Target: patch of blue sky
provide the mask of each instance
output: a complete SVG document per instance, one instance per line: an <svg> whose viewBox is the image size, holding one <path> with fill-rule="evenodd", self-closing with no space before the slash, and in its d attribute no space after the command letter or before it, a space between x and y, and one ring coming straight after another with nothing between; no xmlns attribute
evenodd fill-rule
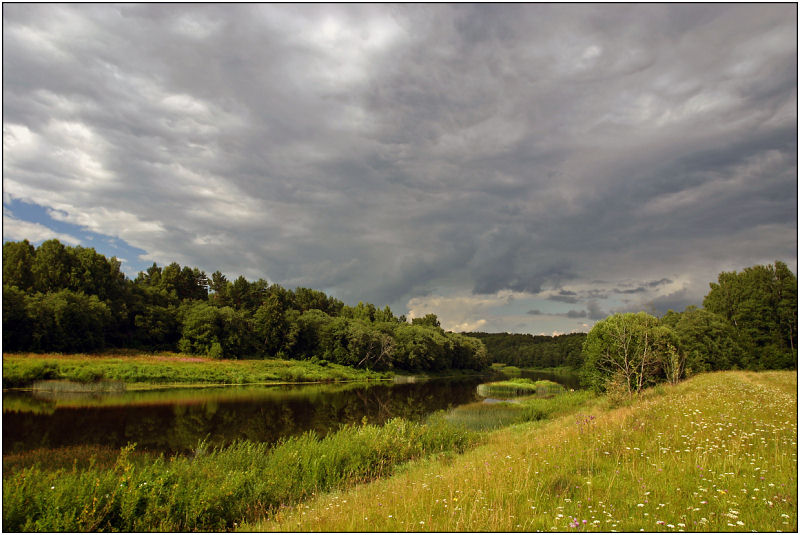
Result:
<svg viewBox="0 0 800 535"><path fill-rule="evenodd" d="M152 262L140 260L140 256L146 253L145 250L132 246L120 238L93 232L81 226L52 218L48 212L48 208L34 203L29 203L16 199L5 198L3 204L3 211L5 215L21 221L40 225L53 231L53 235L64 235L71 236L78 240L82 246L94 248L97 252L108 257L117 257L122 263L121 269L128 277L133 278L139 272L150 266ZM27 239L34 245L38 245L47 238L36 238L32 236L8 236L4 227L3 242Z"/></svg>

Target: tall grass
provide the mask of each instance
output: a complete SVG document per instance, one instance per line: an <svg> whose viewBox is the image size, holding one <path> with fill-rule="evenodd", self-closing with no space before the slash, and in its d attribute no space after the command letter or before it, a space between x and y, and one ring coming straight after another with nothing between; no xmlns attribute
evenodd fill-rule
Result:
<svg viewBox="0 0 800 535"><path fill-rule="evenodd" d="M544 380L534 381L528 378L517 378L505 381L499 381L482 384L477 387L478 394L485 397L511 397L527 395L552 396L564 392L565 388L561 385L552 381Z"/></svg>
<svg viewBox="0 0 800 535"><path fill-rule="evenodd" d="M556 396L545 398L533 396L518 399L511 402L490 403L478 402L460 406L449 410L443 417L452 424L461 426L474 431L487 431L514 424L548 419L560 414L569 412L593 402L595 395L588 391L579 391L575 392L565 392Z"/></svg>
<svg viewBox="0 0 800 535"><path fill-rule="evenodd" d="M334 364L323 366L307 361L293 361L276 359L256 360L217 360L172 354L158 355L125 355L121 356L12 354L3 354L3 388L30 386L37 381L60 380L88 383L104 380L122 382L129 385L138 383L159 384L231 384L371 380L387 379L391 374L356 369Z"/></svg>
<svg viewBox="0 0 800 535"><path fill-rule="evenodd" d="M323 494L297 507L280 511L269 520L243 527L255 531L587 531L655 532L668 531L797 531L797 377L795 372L722 372L697 376L681 384L649 391L628 406L615 409L585 406L556 420L512 426L488 434L488 442L448 463L427 459L395 477L335 494Z"/></svg>
<svg viewBox="0 0 800 535"><path fill-rule="evenodd" d="M382 427L367 425L346 427L321 439L312 433L284 440L273 446L245 441L223 448L210 450L202 443L193 456L166 459L162 456L142 463L133 458L133 447L124 448L110 467L107 459L100 466L91 459L88 466L54 470L43 459L29 458L27 466L19 460L8 475L4 470L3 491L3 530L8 531L212 531L233 529L244 520L312 496L316 493L369 480L390 474L399 463L437 453L462 452L478 439L477 435L447 424L442 418L434 418L424 425L395 418Z"/></svg>

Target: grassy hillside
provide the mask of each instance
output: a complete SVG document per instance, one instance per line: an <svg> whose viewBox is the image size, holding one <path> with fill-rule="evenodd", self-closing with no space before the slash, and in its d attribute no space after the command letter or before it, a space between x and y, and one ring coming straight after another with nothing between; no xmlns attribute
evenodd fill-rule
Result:
<svg viewBox="0 0 800 535"><path fill-rule="evenodd" d="M490 433L487 443L449 461L421 460L392 478L362 485L345 492L329 493L280 512L269 521L243 527L249 531L538 531L797 531L797 377L795 372L721 372L701 375L676 386L661 386L648 391L631 405L611 409L603 402L549 422L525 423Z"/></svg>

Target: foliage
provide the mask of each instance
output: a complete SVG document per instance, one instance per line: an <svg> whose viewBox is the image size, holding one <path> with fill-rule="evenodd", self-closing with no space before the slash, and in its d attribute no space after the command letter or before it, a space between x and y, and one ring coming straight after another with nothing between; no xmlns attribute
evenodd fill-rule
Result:
<svg viewBox="0 0 800 535"><path fill-rule="evenodd" d="M681 313L669 311L661 318L661 323L672 328L678 338L680 347L686 356L686 367L687 375L708 371L713 371L743 367L743 357L742 350L736 340L736 334L734 328L722 317L710 311L691 306Z"/></svg>
<svg viewBox="0 0 800 535"><path fill-rule="evenodd" d="M733 326L737 341L744 351L743 366L752 369L765 369L795 367L797 358L797 279L784 262L776 261L774 265L759 265L747 268L740 272L724 272L719 275L718 282L710 284L711 289L703 303L704 308L723 317Z"/></svg>
<svg viewBox="0 0 800 535"><path fill-rule="evenodd" d="M628 394L641 391L645 387L650 386L665 378L675 383L683 374L683 354L677 350L677 336L667 327L660 325L658 319L643 312L635 313L615 314L595 324L587 336L584 345L584 355L585 361L583 371L586 383L597 390L604 390L609 382L620 384Z"/></svg>
<svg viewBox="0 0 800 535"><path fill-rule="evenodd" d="M300 287L292 291L260 279L251 283L241 275L231 282L218 270L209 277L199 269L172 263L162 268L155 263L131 282L121 273L119 260L98 255L93 249L67 246L50 239L36 248L26 241L4 243L3 339L7 349L18 351L93 351L107 346L181 352L217 358L285 358L326 361L365 369L423 371L456 368L480 370L489 364L482 342L442 330L434 313L414 320L412 325L394 315L388 306L381 309L363 301L352 307L319 291Z"/></svg>
<svg viewBox="0 0 800 535"><path fill-rule="evenodd" d="M574 333L555 336L503 333L491 333L473 332L462 334L479 339L485 344L490 359L495 363L509 364L517 367L538 368L548 368L564 366L574 369L580 368L583 362L582 351L582 346L586 333Z"/></svg>

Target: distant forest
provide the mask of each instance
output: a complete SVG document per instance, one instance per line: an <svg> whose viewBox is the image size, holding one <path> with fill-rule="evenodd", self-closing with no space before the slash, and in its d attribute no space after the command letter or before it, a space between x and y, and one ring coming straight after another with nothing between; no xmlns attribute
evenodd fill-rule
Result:
<svg viewBox="0 0 800 535"><path fill-rule="evenodd" d="M162 268L154 264L131 281L122 273L117 258L107 258L91 248L66 246L56 240L47 240L36 248L26 240L3 244L3 351L66 352L91 352L109 347L177 351L219 358L263 358L272 357L329 362L377 370L396 369L414 371L485 368L490 363L484 345L475 338L444 331L433 313L410 322L403 316L395 316L388 307L381 309L367 302L352 307L320 291L305 288L287 289L261 279L251 282L241 276L230 282L219 270L208 276L203 271L174 263Z"/></svg>
<svg viewBox="0 0 800 535"><path fill-rule="evenodd" d="M483 342L492 361L521 367L544 368L566 366L577 370L583 365L582 350L583 343L586 338L586 333L576 333L553 336L524 334L470 332L464 334L478 338Z"/></svg>

